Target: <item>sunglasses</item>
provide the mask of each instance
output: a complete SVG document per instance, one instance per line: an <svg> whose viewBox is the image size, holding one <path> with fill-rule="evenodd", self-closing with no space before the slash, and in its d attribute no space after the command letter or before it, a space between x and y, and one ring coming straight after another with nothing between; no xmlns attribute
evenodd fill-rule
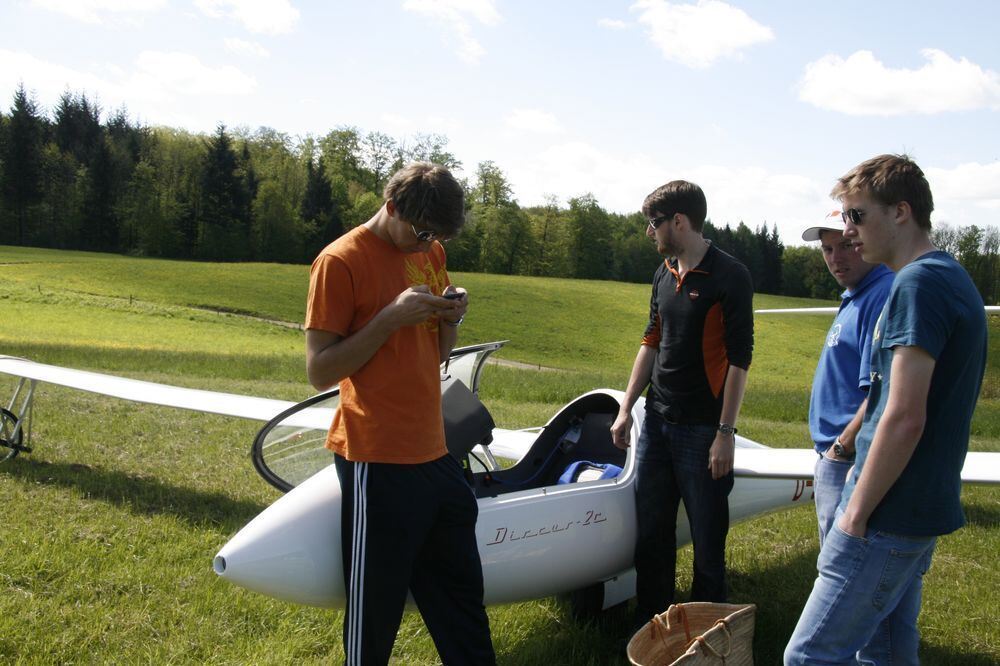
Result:
<svg viewBox="0 0 1000 666"><path fill-rule="evenodd" d="M426 229L418 231L416 229L411 223L410 226L418 242L426 242L436 240L440 237L437 231Z"/></svg>
<svg viewBox="0 0 1000 666"><path fill-rule="evenodd" d="M842 220L845 224L849 222L857 226L863 224L862 220L865 214L865 211L855 208L851 208L841 213Z"/></svg>
<svg viewBox="0 0 1000 666"><path fill-rule="evenodd" d="M676 213L673 214L657 216L657 217L647 219L650 228L655 231L663 223L672 219Z"/></svg>

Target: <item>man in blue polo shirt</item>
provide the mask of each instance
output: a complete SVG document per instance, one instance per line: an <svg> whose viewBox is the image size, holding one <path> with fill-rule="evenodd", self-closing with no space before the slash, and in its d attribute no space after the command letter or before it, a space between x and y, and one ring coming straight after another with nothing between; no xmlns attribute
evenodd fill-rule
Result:
<svg viewBox="0 0 1000 666"><path fill-rule="evenodd" d="M827 216L823 222L804 231L801 238L806 241L819 241L826 265L839 286L844 289L840 309L826 337L814 378L809 411L810 434L818 456L814 476L814 493L821 545L833 521L835 511L840 501L848 470L853 465L855 454L855 437L861 425L870 381L869 376L870 352L874 327L895 276L886 266L867 263L854 248L852 241L843 235L844 226L839 209Z"/></svg>
<svg viewBox="0 0 1000 666"><path fill-rule="evenodd" d="M862 163L840 178L831 195L842 202L845 233L868 263L884 263L897 273L872 337L869 401L856 439L857 459L817 562L818 577L785 652L785 664L919 664L917 620L921 606L923 577L929 568L937 537L957 530L965 524L960 500L961 472L968 447L970 425L985 367L987 336L983 301L967 273L948 253L938 250L930 240L932 194L922 170L905 155L881 155Z"/></svg>

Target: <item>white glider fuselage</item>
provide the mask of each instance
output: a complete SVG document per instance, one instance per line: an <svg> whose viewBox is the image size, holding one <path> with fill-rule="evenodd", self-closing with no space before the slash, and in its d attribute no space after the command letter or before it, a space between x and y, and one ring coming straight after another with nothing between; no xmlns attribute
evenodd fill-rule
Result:
<svg viewBox="0 0 1000 666"><path fill-rule="evenodd" d="M544 486L480 497L476 533L483 569L487 605L533 599L574 591L627 574L632 566L636 529L634 492L635 474L634 449L630 449L622 472L617 478ZM260 514L221 549L213 562L216 573L238 585L286 601L324 607L343 607L344 601L341 542L340 489L335 467L331 465L299 485ZM795 479L738 478L730 497L731 518L733 522L809 501L812 496L806 477ZM492 446L501 455L527 451L540 434L496 429ZM638 439L645 407L640 399L633 411L632 443ZM569 410L589 397L602 394L618 403L622 393L603 389L583 395L561 411ZM690 541L684 510L678 515L678 546ZM739 448L766 448L739 437ZM559 421L559 413L549 424Z"/></svg>

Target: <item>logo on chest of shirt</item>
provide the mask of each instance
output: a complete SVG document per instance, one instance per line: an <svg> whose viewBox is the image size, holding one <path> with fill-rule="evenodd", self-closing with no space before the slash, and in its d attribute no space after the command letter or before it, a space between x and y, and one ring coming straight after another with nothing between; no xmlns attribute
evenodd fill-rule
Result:
<svg viewBox="0 0 1000 666"><path fill-rule="evenodd" d="M839 322L833 326L828 334L827 338L826 343L828 347L836 347L839 343L839 339L841 334L842 326Z"/></svg>
<svg viewBox="0 0 1000 666"><path fill-rule="evenodd" d="M694 289L688 293L689 300L693 301L699 298L700 294L698 290Z"/></svg>
<svg viewBox="0 0 1000 666"><path fill-rule="evenodd" d="M431 294L438 295L442 293L447 283L447 274L443 266L437 270L430 260L425 258L421 261L411 255L404 259L404 266L406 281L410 287L422 285L427 285ZM438 317L430 317L420 325L424 328L431 331L437 330L438 322Z"/></svg>

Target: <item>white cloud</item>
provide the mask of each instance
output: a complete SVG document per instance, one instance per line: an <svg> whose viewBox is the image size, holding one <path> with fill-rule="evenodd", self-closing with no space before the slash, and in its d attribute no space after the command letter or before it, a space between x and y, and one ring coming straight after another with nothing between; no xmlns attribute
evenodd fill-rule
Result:
<svg viewBox="0 0 1000 666"><path fill-rule="evenodd" d="M625 212L638 210L644 197L653 187L645 188L651 174L662 173L662 168L651 156L640 154L619 155L607 153L584 141L568 141L534 153L524 153L524 159L511 162L508 171L513 188L522 205L542 204L547 194L556 193L564 202L568 198L592 192L602 206L610 210Z"/></svg>
<svg viewBox="0 0 1000 666"><path fill-rule="evenodd" d="M364 131L381 131L404 141L417 134L431 134L438 133L450 138L462 130L462 122L456 118L436 115L419 116L403 115L389 112L385 112L379 115L379 125L366 127Z"/></svg>
<svg viewBox="0 0 1000 666"><path fill-rule="evenodd" d="M930 167L925 171L937 207L950 207L959 203L971 204L994 210L1000 206L1000 161L989 164L981 164L977 162L967 162L950 169ZM991 218L990 223L996 222Z"/></svg>
<svg viewBox="0 0 1000 666"><path fill-rule="evenodd" d="M203 64L198 58L190 54L147 51L140 54L129 70L106 66L106 74L96 73L42 60L30 54L0 49L0 89L12 90L22 81L29 85L42 105L53 106L64 91L82 92L96 99L106 109L126 105L130 110L148 114L156 112L156 123L165 122L163 107L175 103L180 107L183 99L189 97L235 96L248 94L256 88L256 81L236 68L229 66L214 67Z"/></svg>
<svg viewBox="0 0 1000 666"><path fill-rule="evenodd" d="M55 104L61 94L68 90L84 92L89 96L97 95L103 99L124 100L125 88L90 72L81 71L55 63L51 63L37 58L31 54L0 49L0 89L13 90L23 81L37 97L40 104L49 105Z"/></svg>
<svg viewBox="0 0 1000 666"><path fill-rule="evenodd" d="M228 17L237 20L251 33L279 34L292 32L301 14L288 0L195 0L195 6L205 14L214 18Z"/></svg>
<svg viewBox="0 0 1000 666"><path fill-rule="evenodd" d="M565 130L553 114L536 109L514 109L505 119L506 125L513 129L537 133L550 134L563 133Z"/></svg>
<svg viewBox="0 0 1000 666"><path fill-rule="evenodd" d="M110 16L123 16L154 12L166 6L166 0L30 0L33 6L65 15L83 22L97 24L104 22Z"/></svg>
<svg viewBox="0 0 1000 666"><path fill-rule="evenodd" d="M495 6L494 0L405 0L402 6L404 10L424 15L445 23L455 34L459 42L458 53L461 59L470 64L477 64L485 53L485 49L473 35L468 16L487 26L498 24L502 19Z"/></svg>
<svg viewBox="0 0 1000 666"><path fill-rule="evenodd" d="M829 197L830 183L821 183L809 177L794 173L777 173L760 166L733 167L714 165L705 165L692 168L686 178L698 183L705 190L709 205L709 215L715 225L735 227L742 221L753 230L766 222L769 228L777 225L782 241L788 244L800 244L802 230L824 216L835 207Z"/></svg>
<svg viewBox="0 0 1000 666"><path fill-rule="evenodd" d="M706 193L710 218L715 224L737 226L741 220L753 229L766 222L770 228L777 224L780 236L785 244L801 244L800 232L834 207L828 195L831 184L793 173L779 173L760 166L731 167L718 165L667 164L655 156L639 153L622 154L604 150L582 141L569 141L526 156L523 160L511 160L503 162L521 206L543 205L546 194L555 193L564 205L567 198L591 192L606 210L624 213L638 212L645 196L657 187L673 179L687 179L700 185Z"/></svg>
<svg viewBox="0 0 1000 666"><path fill-rule="evenodd" d="M935 227L946 225L954 227L963 227L976 225L982 228L988 226L997 226L997 214L1000 210L1000 162L985 164L973 163L964 163L952 168L939 168L931 167L924 169L934 196L935 209L932 215L932 222Z"/></svg>
<svg viewBox="0 0 1000 666"><path fill-rule="evenodd" d="M226 38L224 42L226 49L234 54L258 58L269 58L270 54L268 50L260 44L256 42L248 41L237 38Z"/></svg>
<svg viewBox="0 0 1000 666"><path fill-rule="evenodd" d="M695 4L676 4L660 0L639 0L629 9L639 12L639 22L647 26L650 39L660 50L665 59L693 68L707 68L719 59L727 57L740 58L742 50L753 45L774 40L774 33L770 28L759 23L742 10L718 0L700 0Z"/></svg>
<svg viewBox="0 0 1000 666"><path fill-rule="evenodd" d="M136 62L136 71L131 78L134 84L146 87L147 92L156 94L190 96L217 95L245 95L251 93L256 87L255 79L232 66L213 67L204 64L194 55L177 52L165 52L145 51L140 54Z"/></svg>
<svg viewBox="0 0 1000 666"><path fill-rule="evenodd" d="M800 86L799 99L821 108L851 115L892 116L906 114L924 114L981 109L1000 110L1000 74L991 70L986 70L964 58L956 60L938 49L925 49L920 52L928 63L918 69L891 69L877 59L871 51L864 50L855 52L846 59L831 54L807 65Z"/></svg>
<svg viewBox="0 0 1000 666"><path fill-rule="evenodd" d="M614 30L621 30L626 28L627 24L622 20L606 18L598 19L598 24L599 26Z"/></svg>

